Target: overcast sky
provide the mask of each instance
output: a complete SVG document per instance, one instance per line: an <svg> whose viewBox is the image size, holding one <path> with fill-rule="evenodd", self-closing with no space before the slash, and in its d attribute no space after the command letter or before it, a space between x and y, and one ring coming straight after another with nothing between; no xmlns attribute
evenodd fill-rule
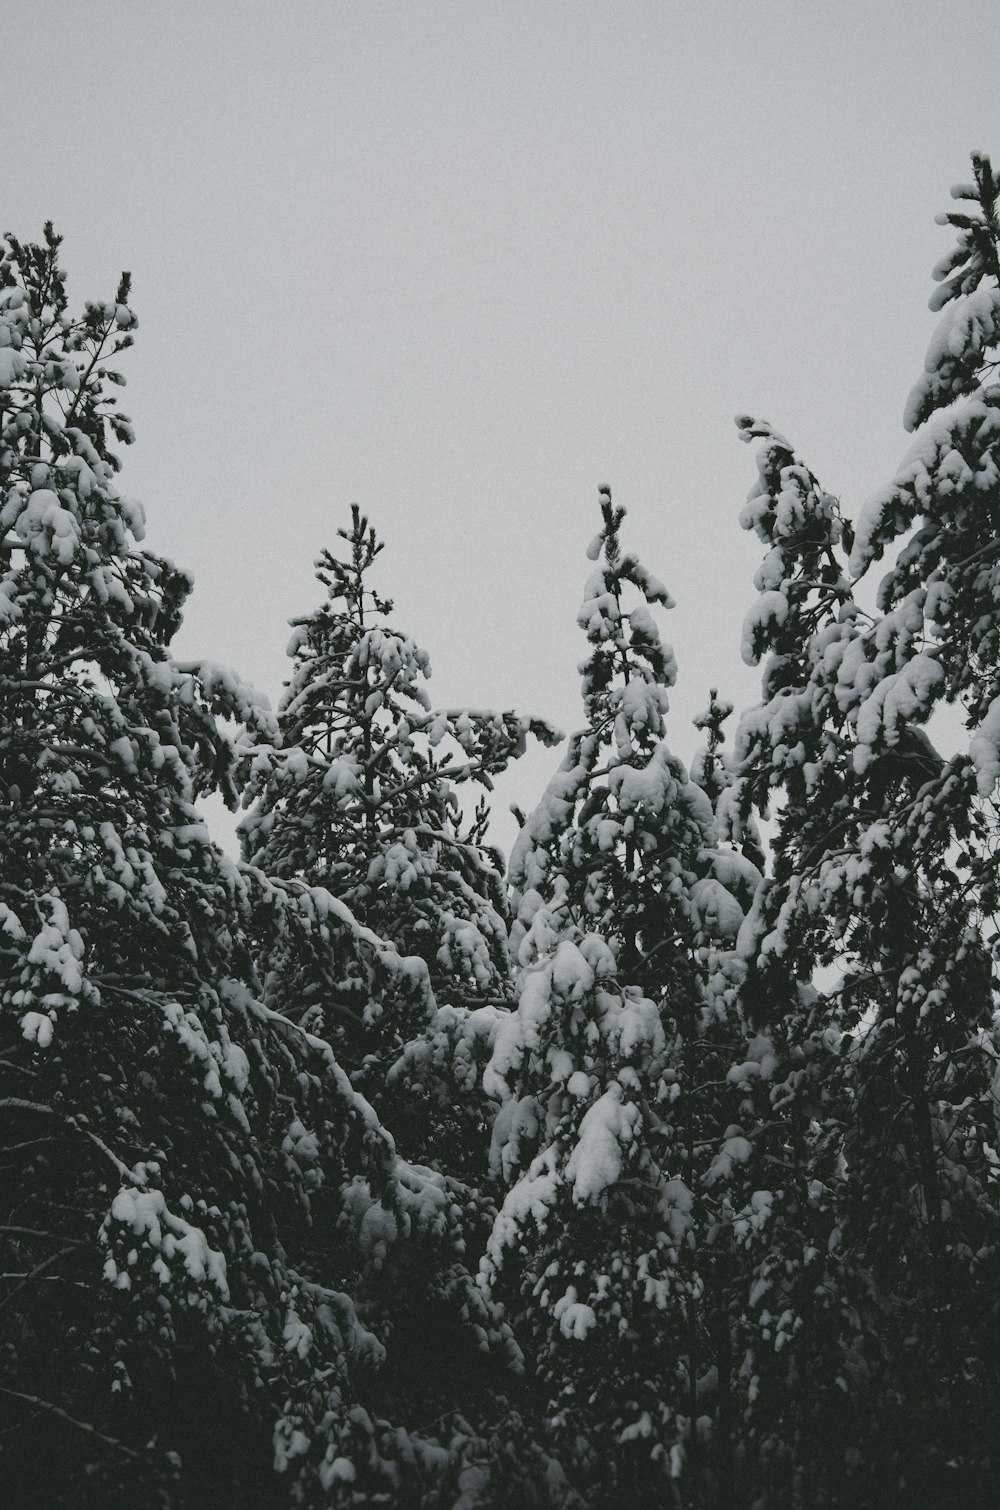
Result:
<svg viewBox="0 0 1000 1510"><path fill-rule="evenodd" d="M126 454L121 486L147 507L149 544L194 571L196 585L178 650L232 664L277 702L285 670L286 620L320 601L311 563L358 500L388 541L380 586L396 599L397 623L431 651L435 700L520 707L575 726L583 637L575 624L602 482L629 509L626 538L678 600L664 627L680 663L670 741L687 758L695 745L688 723L715 682L740 706L753 699L757 676L740 667L739 634L761 548L737 526L755 464L731 424L735 412L754 412L781 427L851 514L892 471L906 445L900 414L932 330L930 268L951 242L933 220L975 148L1000 154L1000 15L995 0L739 3L722 0L414 0L263 4L248 0L7 3L0 66L5 136L2 227L36 240L47 217L62 231L73 299L111 297L120 268L131 268L140 330L125 370L138 443ZM526 762L502 796L530 807L555 760L551 751Z"/></svg>

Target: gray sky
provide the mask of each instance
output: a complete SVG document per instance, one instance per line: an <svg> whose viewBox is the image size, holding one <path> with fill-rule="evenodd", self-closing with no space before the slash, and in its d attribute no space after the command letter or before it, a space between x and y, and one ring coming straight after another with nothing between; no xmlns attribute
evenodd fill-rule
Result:
<svg viewBox="0 0 1000 1510"><path fill-rule="evenodd" d="M178 649L233 664L276 701L285 671L286 619L320 601L311 563L358 500L388 540L381 585L396 601L398 623L431 651L435 700L522 707L571 727L578 721L579 606L601 482L629 509L628 539L679 601L663 627L680 664L670 741L687 758L696 739L688 723L714 681L742 707L758 684L739 662L739 632L760 550L736 522L756 470L731 421L741 410L778 424L851 513L893 469L906 443L899 417L931 332L929 269L951 242L933 220L975 148L1000 154L996 0L734 3L729 0L491 0L124 4L95 1L8 5L0 71L5 127L3 227L36 240L47 217L62 231L73 299L110 297L120 268L132 269L140 331L126 368L138 442L126 455L122 486L147 506L150 545L193 570L197 584ZM530 807L555 760L550 751L527 760L502 795Z"/></svg>

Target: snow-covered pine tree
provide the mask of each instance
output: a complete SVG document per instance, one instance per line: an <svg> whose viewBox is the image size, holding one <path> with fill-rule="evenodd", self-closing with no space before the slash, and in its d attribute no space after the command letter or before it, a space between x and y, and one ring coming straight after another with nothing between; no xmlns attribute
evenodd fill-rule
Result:
<svg viewBox="0 0 1000 1510"><path fill-rule="evenodd" d="M3 803L2 880L4 1199L3 1205L5 1458L8 1485L45 1503L114 1499L119 1482L153 1498L156 1478L170 1476L163 1453L142 1453L157 1430L148 1402L163 1413L161 1449L179 1449L167 1347L192 1326L205 1337L196 1368L210 1366L212 1324L233 1293L225 1255L241 1239L225 1189L232 1181L236 1108L259 1092L263 1066L244 1045L240 1008L226 1015L214 986L228 971L235 898L193 805L198 790L231 782L232 748L217 727L211 704L257 717L220 683L215 691L169 663L164 652L189 585L182 574L131 544L142 535L142 512L116 491L110 442L131 440L129 423L107 395L118 375L106 364L133 340L127 276L112 300L69 314L55 233L47 226L44 246L23 245L9 236L0 257L0 468L2 472L0 674ZM201 1151L195 1142L210 1119L220 1125ZM171 1131L166 1104L190 1129Z"/></svg>
<svg viewBox="0 0 1000 1510"><path fill-rule="evenodd" d="M996 1464L992 1425L1000 1404L1000 1304L1000 1201L998 1197L997 1083L997 778L1000 773L1000 646L996 615L1000 592L1000 218L1000 179L987 157L975 154L972 180L951 190L960 207L938 218L958 231L956 247L933 269L939 285L930 302L942 315L904 414L905 428L919 432L892 483L869 499L859 521L851 568L859 575L887 551L899 551L877 594L882 618L868 637L873 643L854 677L859 698L854 764L882 800L893 874L880 906L858 908L860 941L879 962L856 983L871 1022L857 1066L856 1101L869 1115L848 1157L860 1175L871 1158L870 1188L892 1189L892 1175L908 1162L912 1196L899 1233L872 1231L897 1286L896 1324L909 1360L918 1348L938 1387L921 1391L917 1368L902 1364L893 1446L926 1493L985 1499ZM947 703L958 704L969 732L968 746L943 762L912 726ZM894 1138L883 1131L888 1108L893 1108Z"/></svg>
<svg viewBox="0 0 1000 1510"><path fill-rule="evenodd" d="M276 1208L306 1200L313 1173L290 1145L279 1174L275 1156L285 1130L274 1109L312 1059L315 1081L323 1080L322 1059L297 1044L268 1056L266 1014L247 999L239 879L211 843L194 802L216 787L235 801L235 751L216 714L267 727L267 715L236 681L209 666L180 668L166 651L191 583L181 572L141 548L142 512L117 491L112 440L130 441L131 427L107 394L120 377L108 364L133 338L127 276L113 301L70 314L56 237L49 226L43 246L7 238L0 261L0 467L2 471L0 677L2 761L3 1181L5 1484L23 1504L188 1503L256 1481L266 1502L271 1428L282 1407L258 1387L266 1380L282 1392L282 1330L293 1309L291 1275L274 1254L276 1211L264 1209L269 1184ZM343 1147L330 1149L332 1184L346 1159L391 1177L391 1147L344 1084L339 1089ZM350 1303L322 1295L330 1334L356 1321ZM210 1434L196 1418L210 1395L221 1414ZM316 1298L302 1293L305 1315L316 1311Z"/></svg>
<svg viewBox="0 0 1000 1510"><path fill-rule="evenodd" d="M16 1504L51 1507L341 1504L388 1494L410 1504L458 1490L484 1454L503 1480L511 1440L477 1439L457 1421L431 1437L387 1420L381 1405L402 1398L384 1351L354 1304L385 1257L409 1242L447 1275L455 1269L455 1206L441 1181L402 1166L369 1105L354 1092L326 1042L255 998L248 925L255 911L317 951L370 947L357 923L322 894L240 875L212 843L195 804L210 790L237 801L239 755L219 716L273 738L271 717L234 677L206 663L179 665L168 651L190 583L182 572L142 548L143 512L116 489L113 440L131 440L130 424L108 396L114 361L136 326L124 277L113 300L70 313L56 236L48 226L42 246L7 237L0 254L0 1119L4 1135L0 1211L0 1382L4 1491ZM483 1346L493 1324L467 1283L468 1328ZM426 1422L426 1397L411 1391L408 1418ZM406 968L383 947L380 968Z"/></svg>
<svg viewBox="0 0 1000 1510"><path fill-rule="evenodd" d="M269 1002L307 1015L302 1020L328 1037L358 1086L388 1120L403 1152L455 1175L481 1176L490 1110L478 1081L499 1013L512 1000L501 856L483 841L489 814L484 795L469 821L460 802L462 785L490 792L494 777L522 752L529 731L549 743L560 736L542 721L470 708L433 709L425 685L431 669L427 654L388 621L394 605L373 586L372 569L384 546L356 504L349 528L337 531L347 548L345 559L325 550L316 566L327 597L316 611L293 622L292 671L279 711L280 748L259 754L254 763L241 837L247 860L270 875L323 887L347 905L355 918L396 952L423 962L407 982L381 977L355 955L323 961L281 949L261 959Z"/></svg>
<svg viewBox="0 0 1000 1510"><path fill-rule="evenodd" d="M293 622L293 670L279 710L279 741L253 755L242 831L246 868L261 896L256 956L269 1006L329 1040L353 1084L376 1108L404 1156L395 1162L400 1195L432 1218L418 1239L383 1247L354 1293L388 1348L376 1387L384 1416L401 1420L414 1403L448 1430L451 1445L436 1483L425 1473L422 1493L446 1495L456 1473L476 1478L476 1505L554 1503L561 1493L559 1472L533 1444L538 1430L516 1416L518 1354L472 1278L496 1210L486 1185L492 1104L480 1084L497 1024L512 1002L501 858L483 840L489 812L484 797L468 820L459 801L463 784L489 792L494 777L522 751L529 731L549 743L561 737L543 721L473 709L433 710L426 689L429 657L389 622L393 606L373 586L372 569L383 548L367 518L354 505L344 557L325 551L316 565L327 598L315 612ZM303 900L342 921L336 935L272 927L271 903L278 897Z"/></svg>
<svg viewBox="0 0 1000 1510"><path fill-rule="evenodd" d="M506 1303L561 1449L575 1452L590 1504L696 1503L708 1484L725 1478L728 1379L716 1387L718 1334L700 1266L698 1200L709 1151L720 1141L711 1092L697 1097L694 1084L722 1078L729 997L724 945L734 938L744 914L715 869L730 877L753 871L737 854L717 852L711 805L664 743L664 716L675 663L659 634L649 606L671 602L665 588L619 543L624 511L601 489L602 528L588 552L597 563L578 616L591 648L581 668L586 722L518 839L510 866L517 910L518 1010L499 1030L487 1084L501 1097L493 1155L509 1188L484 1261L484 1280Z"/></svg>
<svg viewBox="0 0 1000 1510"><path fill-rule="evenodd" d="M663 644L650 608L674 606L666 589L631 552L621 550L620 530L625 514L604 487L600 495L602 527L587 551L595 565L577 619L591 646L581 669L585 725L571 737L566 754L540 803L521 830L511 856L510 877L515 913L513 938L516 945L541 902L601 934L614 949L623 978L656 996L669 990L672 969L685 973L687 954L678 944L688 940L690 907L722 936L739 926L728 892L713 879L715 832L709 803L664 742L664 717L677 669L671 649ZM691 905L684 894L688 883L695 886ZM626 600L630 592L640 599L629 609Z"/></svg>
<svg viewBox="0 0 1000 1510"><path fill-rule="evenodd" d="M954 191L975 207L944 218L959 227L959 247L936 269L945 286L932 303L949 307L906 411L911 429L932 417L891 485L874 496L862 513L851 567L857 576L915 525L878 593L878 617L860 617L830 565L825 605L811 625L786 591L784 564L754 621L799 641L793 683L783 686L785 651L776 657L779 697L767 696L742 731L746 781L759 797L769 783L784 788L774 879L747 934L748 1008L765 1022L778 1060L770 1103L801 1128L813 1102L808 1134L789 1161L817 1233L830 1226L826 1244L810 1238L793 1268L774 1227L772 1272L759 1269L756 1293L769 1310L772 1339L788 1338L784 1400L800 1402L772 1432L790 1477L770 1477L768 1503L984 1503L993 1459L991 1419L997 1406L997 1241L995 1073L995 779L1000 768L990 716L996 694L997 386L991 381L997 337L997 178L982 158L974 160L975 181ZM928 717L948 699L964 704L973 734L968 752L943 761L923 730ZM805 987L780 1046L774 1044L775 1006L787 1014L796 981L807 982L810 965L835 965L838 979L816 993ZM794 1278L812 1267L824 1306L839 1291L819 1361L815 1299ZM779 517L783 486L764 487ZM814 1383L808 1395L794 1386L805 1371ZM767 1409L758 1395L757 1424L766 1430ZM966 395L958 411L937 412Z"/></svg>
<svg viewBox="0 0 1000 1510"><path fill-rule="evenodd" d="M758 441L757 479L741 516L741 526L756 533L768 552L754 579L760 595L744 622L743 657L751 666L764 658L761 702L743 714L736 738L736 780L726 797L727 830L736 837L754 809L773 818L772 873L759 889L737 944L746 974L739 994L747 1032L741 1061L730 1066L734 1124L746 1137L746 1160L726 1171L724 1217L731 1244L731 1313L740 1323L742 1491L748 1502L774 1506L837 1502L844 1483L844 1454L853 1451L868 1415L848 1364L863 1330L856 1306L865 1282L837 1239L839 1206L843 1199L843 1127L848 1114L840 1051L845 1027L856 1026L840 997L830 999L816 988L817 975L845 957L847 924L835 906L818 905L823 886L836 891L836 864L858 835L858 780L851 761L851 707L843 705L837 671L860 634L845 556L852 537L840 507L785 439L765 423L743 416L737 421L743 441Z"/></svg>

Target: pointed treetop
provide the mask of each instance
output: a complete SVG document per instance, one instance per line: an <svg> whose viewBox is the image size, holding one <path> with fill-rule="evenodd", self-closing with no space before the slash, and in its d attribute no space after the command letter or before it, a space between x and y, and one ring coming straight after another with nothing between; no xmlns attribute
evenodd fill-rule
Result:
<svg viewBox="0 0 1000 1510"><path fill-rule="evenodd" d="M655 688L659 711L654 720L657 724L666 707L666 688L674 684L677 672L672 653L661 641L658 629L646 605L675 606L664 584L645 568L634 553L620 551L620 527L627 511L613 503L609 488L602 486L598 493L603 526L588 548L588 558L599 563L587 582L577 621L592 645L591 655L581 664L583 698L589 721L596 726L620 710L604 705L619 679L625 685L635 682ZM623 587L633 585L646 601L629 611L623 604ZM648 715L640 710L637 715L642 722Z"/></svg>
<svg viewBox="0 0 1000 1510"><path fill-rule="evenodd" d="M61 239L47 222L44 244L24 243L8 232L0 243L0 389L4 397L1 442L10 456L19 451L28 459L65 464L78 456L91 468L95 460L117 473L120 460L108 449L108 437L128 445L135 437L129 418L117 410L106 385L125 386L124 375L105 364L132 344L138 321L129 306L131 275L122 272L114 300L86 302L82 316L69 313L65 275L58 261Z"/></svg>
<svg viewBox="0 0 1000 1510"><path fill-rule="evenodd" d="M743 529L754 532L769 549L753 580L760 594L744 620L742 654L747 665L758 665L766 650L780 658L796 655L800 649L800 614L807 610L814 615L819 604L827 610L851 599L844 554L854 542L851 526L841 513L838 499L826 491L786 439L765 422L741 414L736 421L742 441L762 440L757 455L758 479L750 491L739 519Z"/></svg>
<svg viewBox="0 0 1000 1510"><path fill-rule="evenodd" d="M709 706L692 720L694 727L705 734L705 743L696 753L691 766L691 777L708 796L714 808L723 792L730 784L731 778L727 770L722 748L724 742L723 725L733 712L733 704L727 700L718 698L718 689L712 687L709 692Z"/></svg>
<svg viewBox="0 0 1000 1510"><path fill-rule="evenodd" d="M338 528L337 535L351 547L350 560L345 562L328 550L324 550L316 561L317 578L328 588L331 600L343 597L351 614L363 622L366 598L377 613L385 616L393 611L393 601L382 597L364 582L367 574L386 543L378 538L375 529L357 503L351 503L351 529Z"/></svg>
<svg viewBox="0 0 1000 1510"><path fill-rule="evenodd" d="M959 398L977 392L1000 340L1000 228L998 209L1000 174L995 173L987 156L973 153L973 183L954 185L951 197L966 202L970 208L946 211L937 217L937 224L953 226L958 232L955 246L932 270L938 286L928 303L932 311L945 311L933 335L925 360L925 369L909 394L904 415L905 429L914 431L937 411Z"/></svg>

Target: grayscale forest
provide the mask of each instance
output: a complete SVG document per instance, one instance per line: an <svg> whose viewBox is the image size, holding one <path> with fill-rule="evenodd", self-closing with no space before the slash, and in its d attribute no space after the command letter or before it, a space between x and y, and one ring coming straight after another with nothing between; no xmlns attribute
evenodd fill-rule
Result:
<svg viewBox="0 0 1000 1510"><path fill-rule="evenodd" d="M347 498L293 632L278 710L231 670L171 653L193 581L144 545L144 514L118 480L132 425L118 404L137 319L127 274L109 300L73 302L58 233L0 243L0 1475L10 1510L263 1510L384 1506L420 1510L971 1510L995 1504L1000 1454L1000 1024L998 1005L1000 838L1000 175L978 154L941 220L950 246L932 273L939 324L903 413L913 444L897 472L849 510L767 418L740 416L749 497L732 514L760 543L738 658L760 668L760 697L737 717L723 686L707 688L694 761L678 759L669 696L678 669L663 635L670 588L631 550L626 502L596 478L590 529L565 547L580 569L580 714L570 735L519 709L435 706L427 658L393 610L391 541ZM551 779L525 812L508 862L490 839L494 784L532 741L551 747ZM239 861L212 838L203 803L217 795L239 816Z"/></svg>

